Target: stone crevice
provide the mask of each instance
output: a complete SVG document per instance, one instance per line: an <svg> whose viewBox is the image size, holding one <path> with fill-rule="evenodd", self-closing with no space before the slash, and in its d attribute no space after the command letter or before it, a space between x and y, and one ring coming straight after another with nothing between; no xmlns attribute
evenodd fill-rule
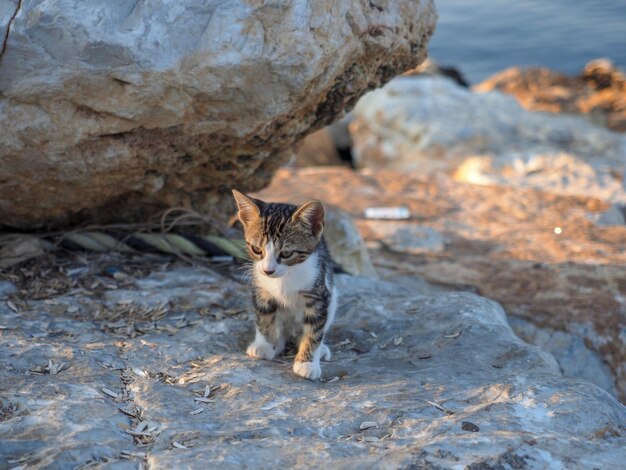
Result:
<svg viewBox="0 0 626 470"><path fill-rule="evenodd" d="M15 10L8 22L7 27L1 49L0 50L0 60L1 60L6 50L7 45L12 24L21 8L22 4L22 0L17 0L17 5Z"/></svg>

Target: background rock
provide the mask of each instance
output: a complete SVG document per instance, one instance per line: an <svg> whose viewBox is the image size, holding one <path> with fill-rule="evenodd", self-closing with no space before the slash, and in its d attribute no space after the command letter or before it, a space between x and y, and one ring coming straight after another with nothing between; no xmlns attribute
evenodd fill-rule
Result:
<svg viewBox="0 0 626 470"><path fill-rule="evenodd" d="M619 71L608 59L600 59L587 63L580 76L571 77L545 68L530 68L524 69L516 67L507 69L492 76L472 88L476 91L483 92L497 90L513 95L525 109L537 111L573 113L587 115L594 123L606 126L614 130L622 132L626 131L626 75Z"/></svg>
<svg viewBox="0 0 626 470"><path fill-rule="evenodd" d="M469 83L463 75L460 70L454 67L444 66L439 65L430 58L427 58L422 64L418 65L415 69L408 71L403 74L405 76L412 76L419 75L435 77L447 77L459 85L466 88L470 87Z"/></svg>
<svg viewBox="0 0 626 470"><path fill-rule="evenodd" d="M552 356L515 338L498 303L465 292L423 296L392 284L343 275L337 279L341 297L336 323L327 339L333 351L333 362L324 365L324 382L308 382L292 375L289 360L261 361L246 357L244 351L254 329L248 289L210 270L175 266L151 269L153 274L133 276L131 259L126 261L127 278L91 293L78 286L40 300L14 298L17 312L0 302L0 352L0 461L32 467L106 465L131 469L144 459L151 468L204 468L207 461L220 461L224 468L281 466L400 467L503 466L518 467L572 466L614 468L624 460L626 409L601 389L586 382L562 377ZM136 300L169 296L168 311L155 318L134 308ZM91 270L80 282L88 285L105 275L95 262L89 264ZM125 293L108 306L98 295L115 295L122 287ZM55 375L44 371L49 363L65 365ZM62 313L54 308L64 304L80 308ZM69 272L78 266L65 264ZM114 317L121 307L125 314Z"/></svg>
<svg viewBox="0 0 626 470"><path fill-rule="evenodd" d="M336 146L327 127L308 135L299 143L296 152L291 162L291 166L300 167L338 165L344 164L340 156Z"/></svg>
<svg viewBox="0 0 626 470"><path fill-rule="evenodd" d="M626 216L625 218L626 211L622 207L615 205L611 205L606 211L591 218L599 225L607 226L620 225L626 225Z"/></svg>
<svg viewBox="0 0 626 470"><path fill-rule="evenodd" d="M346 108L350 108L360 95L423 61L436 18L432 0L335 3L330 1L282 0L277 2L165 0L147 3L91 2L30 0L3 3L1 24L11 26L0 61L0 218L5 226L33 228L49 223L66 224L89 220L144 219L164 207L182 205L220 216L231 206L230 195L220 196L227 189L255 190L267 184L274 169L287 160L289 146L312 130L329 123Z"/></svg>
<svg viewBox="0 0 626 470"><path fill-rule="evenodd" d="M373 220L360 224L369 239L379 240L385 248L396 252L416 254L434 252L441 252L444 248L444 241L439 233L431 228L423 226L419 226L410 222L383 220L384 221Z"/></svg>
<svg viewBox="0 0 626 470"><path fill-rule="evenodd" d="M538 328L529 321L519 318L511 317L509 322L517 336L529 343L536 345L553 355L559 364L561 370L566 377L578 377L595 384L606 390L613 395L616 396L615 380L609 367L604 363L599 355L588 348L581 337L560 331L556 331L549 328Z"/></svg>
<svg viewBox="0 0 626 470"><path fill-rule="evenodd" d="M9 281L2 280L1 282L0 280L0 300L3 300L7 298L11 295L17 294L18 293L18 289L17 288L14 284Z"/></svg>
<svg viewBox="0 0 626 470"><path fill-rule="evenodd" d="M337 262L340 267L348 273L355 275L366 276L376 278L377 275L370 259L368 251L356 225L349 214L339 209L326 206L326 221L324 229L324 235L329 247L333 260Z"/></svg>
<svg viewBox="0 0 626 470"><path fill-rule="evenodd" d="M351 125L355 163L361 167L419 171L425 173L441 170L450 172L457 171L457 180L479 184L493 184L535 188L563 194L584 195L622 203L626 202L625 180L626 168L626 136L591 126L583 118L550 115L525 111L512 98L497 92L480 94L470 92L444 78L415 77L398 77L382 89L369 94L362 99L354 110L355 120Z"/></svg>

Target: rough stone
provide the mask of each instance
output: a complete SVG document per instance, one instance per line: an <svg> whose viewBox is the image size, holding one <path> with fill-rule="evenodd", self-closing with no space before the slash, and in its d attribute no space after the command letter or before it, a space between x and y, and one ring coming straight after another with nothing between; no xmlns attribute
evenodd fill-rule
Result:
<svg viewBox="0 0 626 470"><path fill-rule="evenodd" d="M333 123L326 128L330 134L336 148L343 151L348 151L352 146L352 141L349 130L349 125L353 118L352 112L348 113L339 120Z"/></svg>
<svg viewBox="0 0 626 470"><path fill-rule="evenodd" d="M460 71L454 67L444 66L439 65L430 58L428 58L414 69L406 72L402 75L409 76L420 75L442 77L446 77L452 80L459 85L468 88L470 87L469 83Z"/></svg>
<svg viewBox="0 0 626 470"><path fill-rule="evenodd" d="M265 2L238 0L124 2L63 0L2 2L0 24L8 33L0 58L0 219L5 226L33 228L46 224L70 224L88 220L144 219L165 207L184 205L221 217L232 205L227 189L255 190L267 184L274 169L287 160L291 145L309 132L331 122L363 94L422 61L437 18L432 0L408 1L347 2L292 0Z"/></svg>
<svg viewBox="0 0 626 470"><path fill-rule="evenodd" d="M373 277L378 277L370 259L368 251L357 227L349 214L334 207L326 207L326 221L324 231L332 257L345 272L352 274Z"/></svg>
<svg viewBox="0 0 626 470"><path fill-rule="evenodd" d="M383 246L393 251L404 253L419 254L433 252L441 252L444 248L444 241L440 233L429 227L422 226L409 222L383 221L367 221L361 225L368 239L372 239L379 240Z"/></svg>
<svg viewBox="0 0 626 470"><path fill-rule="evenodd" d="M614 382L613 387L622 401L626 401L626 251L626 225L600 225L595 220L610 208L610 204L595 198L557 195L530 188L480 186L459 182L444 174L425 175L421 172L402 172L382 169L354 171L338 168L321 169L279 170L271 186L262 192L265 197L280 200L318 198L351 214L370 248L370 257L380 277L423 293L424 281L441 289L469 291L494 299L503 304L508 315L529 321L538 328L567 333L580 340L593 353L609 366ZM380 206L407 206L411 214L410 225L434 229L445 239L444 250L413 254L407 251L395 252L380 246L380 240L368 229L371 221L362 218L365 207Z"/></svg>
<svg viewBox="0 0 626 470"><path fill-rule="evenodd" d="M11 295L18 293L18 288L12 282L3 280L0 280L0 300L8 298Z"/></svg>
<svg viewBox="0 0 626 470"><path fill-rule="evenodd" d="M619 206L615 205L611 205L607 210L599 214L592 215L592 220L596 222L599 225L603 226L624 225L626 224L626 219L624 211Z"/></svg>
<svg viewBox="0 0 626 470"><path fill-rule="evenodd" d="M569 76L544 68L532 68L523 69L516 67L509 68L490 77L473 88L475 91L482 92L497 90L513 95L525 109L536 111L583 114L596 124L603 125L620 132L626 132L626 75L620 71L607 59L599 59L588 63L579 76Z"/></svg>
<svg viewBox="0 0 626 470"><path fill-rule="evenodd" d="M558 363L564 376L569 377L578 377L595 384L615 396L617 395L615 387L615 380L610 369L598 354L587 347L582 337L573 335L562 331L557 331L550 328L538 328L529 321L520 318L512 317L508 320L516 335L528 343L533 344L548 352L554 356Z"/></svg>
<svg viewBox="0 0 626 470"><path fill-rule="evenodd" d="M428 173L439 170L455 172L458 180L479 184L509 185L535 188L559 193L597 197L621 204L626 203L626 159L626 136L591 126L584 118L530 112L522 109L512 97L499 93L473 93L443 78L413 76L397 78L382 89L366 95L354 109L355 119L351 125L355 163L361 167L412 170Z"/></svg>
<svg viewBox="0 0 626 470"><path fill-rule="evenodd" d="M0 319L11 328L1 330L0 355L0 461L13 465L60 468L107 464L116 468L135 468L142 455L150 468L205 468L210 461L224 468L321 466L402 468L466 466L473 469L500 466L615 468L626 457L626 408L601 389L582 380L563 378L553 357L515 337L499 304L466 292L423 296L389 283L342 275L337 280L341 294L337 320L328 337L335 358L324 366L324 382L313 383L293 376L288 360L260 361L245 356L245 346L254 332L248 289L214 272L173 266L130 280L123 297L130 301L164 295L170 297L169 312L159 319L133 323L131 330L120 326L132 323L132 310L113 320L88 315L88 311L53 313L55 302L93 307L102 301L80 288L58 296L29 302L18 313L0 303ZM36 372L50 362L65 365L56 374ZM205 305L205 289L221 297L222 303Z"/></svg>

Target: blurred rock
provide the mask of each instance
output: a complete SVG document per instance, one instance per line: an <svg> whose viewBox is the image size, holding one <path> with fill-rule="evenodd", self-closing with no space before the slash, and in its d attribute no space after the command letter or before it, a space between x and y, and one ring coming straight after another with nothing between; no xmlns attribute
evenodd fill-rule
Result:
<svg viewBox="0 0 626 470"><path fill-rule="evenodd" d="M589 162L572 153L556 153L526 154L522 153L493 156L479 156L466 158L459 166L455 174L457 180L480 185L513 186L523 188L533 188L557 194L574 195L586 195L620 203L626 203L626 183L621 174L626 165L626 160L623 164L597 160ZM614 170L614 164L619 170Z"/></svg>
<svg viewBox="0 0 626 470"><path fill-rule="evenodd" d="M462 87L469 88L469 83L458 69L454 67L444 66L439 65L428 57L424 62L413 69L404 73L403 76L410 76L419 75L441 77L447 77Z"/></svg>
<svg viewBox="0 0 626 470"><path fill-rule="evenodd" d="M588 348L581 337L560 331L556 331L549 328L538 328L527 320L513 317L508 319L516 335L526 342L537 346L553 355L558 362L564 376L581 378L602 388L616 397L615 380L610 370L599 355Z"/></svg>
<svg viewBox="0 0 626 470"><path fill-rule="evenodd" d="M342 269L351 274L371 277L376 278L377 274L371 262L367 248L357 228L349 214L336 208L326 206L326 221L324 229L324 233L332 256Z"/></svg>
<svg viewBox="0 0 626 470"><path fill-rule="evenodd" d="M292 165L296 167L322 166L337 165L343 165L344 163L341 159L337 149L328 129L324 128L305 137L298 146L293 160Z"/></svg>
<svg viewBox="0 0 626 470"><path fill-rule="evenodd" d="M235 0L129 2L53 0L49 1L5 2L0 10L0 23L7 33L3 46L0 69L0 221L4 226L30 228L51 224L76 224L83 221L144 220L164 208L174 206L190 207L223 219L233 205L228 189L257 190L268 183L274 170L288 158L293 144L310 132L331 122L368 90L417 65L425 58L427 42L434 30L436 15L432 1L345 2L294 0L264 3Z"/></svg>
<svg viewBox="0 0 626 470"><path fill-rule="evenodd" d="M17 287L12 282L4 280L0 280L0 300L6 299L7 298L11 295L17 294L19 291Z"/></svg>
<svg viewBox="0 0 626 470"><path fill-rule="evenodd" d="M615 205L611 205L608 210L599 214L594 214L592 218L598 225L603 226L626 225L626 218L624 212L620 207Z"/></svg>
<svg viewBox="0 0 626 470"><path fill-rule="evenodd" d="M84 290L29 302L18 314L0 302L0 315L6 328L0 343L0 461L24 466L137 468L144 460L150 468L206 468L208 462L221 462L221 468L270 467L290 468L300 466L352 468L466 467L488 468L523 467L570 466L616 468L622 463L625 445L626 409L603 390L582 380L563 378L553 357L515 337L499 304L466 292L423 296L392 284L354 276L339 275L336 282L341 293L337 319L326 340L333 351L333 362L323 364L324 382L309 382L293 375L289 360L261 361L245 356L245 346L253 335L254 323L248 288L215 273L172 265L134 280L127 300L174 294L162 319L140 321L127 302L125 316L105 308L96 319L85 314L51 313L55 302L96 307L100 299ZM222 299L220 303L206 304L206 290Z"/></svg>
<svg viewBox="0 0 626 470"><path fill-rule="evenodd" d="M618 203L626 203L626 158L626 136L589 125L587 121L578 117L550 115L523 110L514 99L500 93L472 93L443 78L416 77L398 77L382 89L366 95L355 108L355 119L351 126L355 162L359 167L382 168L429 173L439 170L450 172L457 171L457 180L480 184L514 185L565 194L597 197Z"/></svg>
<svg viewBox="0 0 626 470"><path fill-rule="evenodd" d="M498 90L515 96L521 105L528 110L558 113L562 112L567 113L586 114L595 124L604 125L616 131L626 132L626 75L620 71L607 59L599 59L588 63L584 68L580 76L569 76L544 68L528 68L524 69L517 67L510 68L496 74L477 85L473 89L480 92Z"/></svg>
<svg viewBox="0 0 626 470"><path fill-rule="evenodd" d="M339 120L333 123L326 128L330 134L331 138L335 145L335 147L341 151L346 151L352 148L352 141L349 130L349 125L352 121L354 116L351 111Z"/></svg>
<svg viewBox="0 0 626 470"><path fill-rule="evenodd" d="M301 167L338 165L345 166L351 166L352 162L352 157L351 152L352 142L348 127L353 118L352 113L347 113L344 117L321 130L309 135L305 137L297 147L295 154L289 166Z"/></svg>
<svg viewBox="0 0 626 470"><path fill-rule="evenodd" d="M364 232L368 233L368 239L374 239L380 241L384 247L393 251L404 253L418 254L443 251L444 243L443 239L439 233L431 228L417 225L413 223L390 221L368 221L360 225L363 227Z"/></svg>

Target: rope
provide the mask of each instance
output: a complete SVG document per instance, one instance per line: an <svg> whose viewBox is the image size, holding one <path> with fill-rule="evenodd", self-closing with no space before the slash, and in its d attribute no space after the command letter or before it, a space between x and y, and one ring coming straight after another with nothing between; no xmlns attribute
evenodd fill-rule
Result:
<svg viewBox="0 0 626 470"><path fill-rule="evenodd" d="M238 260L244 260L248 258L243 242L229 239L225 237L167 233L154 233L138 232L134 233L110 231L80 231L45 237L47 241L71 250L81 250L92 251L101 253L113 251L128 253L147 252L159 252L178 256L209 257L212 261L223 262Z"/></svg>

